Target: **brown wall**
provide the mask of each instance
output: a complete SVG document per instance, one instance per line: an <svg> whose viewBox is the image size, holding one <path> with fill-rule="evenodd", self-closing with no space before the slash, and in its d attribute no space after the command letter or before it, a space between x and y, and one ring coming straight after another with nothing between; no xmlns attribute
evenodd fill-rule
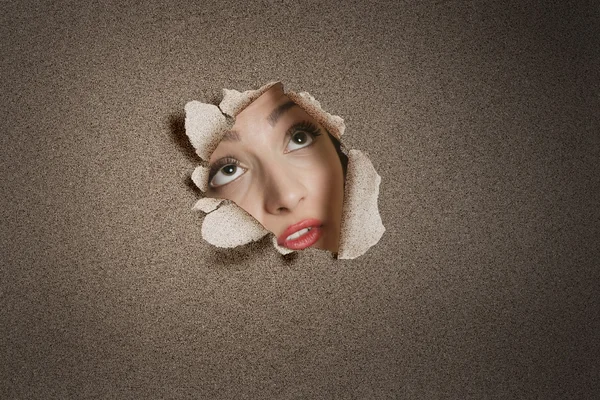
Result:
<svg viewBox="0 0 600 400"><path fill-rule="evenodd" d="M600 72L600 14L595 3L531 2L358 2L266 0L243 6L241 2L145 2L129 7L120 2L3 2L0 6L1 102L0 369L0 398L308 398L373 399L396 398L589 398L599 391L599 314ZM223 87L245 90L279 79L291 90L309 90L329 112L346 118L345 145L367 153L382 178L379 205L386 232L378 245L357 260L337 261L319 251L306 251L284 261L267 240L231 253L216 250L200 239L201 216L189 211L198 196L187 180L197 162L183 138L181 128L184 103L194 100L218 102Z"/></svg>

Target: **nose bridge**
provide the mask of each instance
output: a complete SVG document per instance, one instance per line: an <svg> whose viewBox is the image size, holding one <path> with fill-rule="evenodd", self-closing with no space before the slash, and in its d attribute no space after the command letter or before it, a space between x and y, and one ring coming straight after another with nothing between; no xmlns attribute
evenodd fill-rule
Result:
<svg viewBox="0 0 600 400"><path fill-rule="evenodd" d="M264 184L264 203L266 211L272 214L278 214L286 210L293 210L306 195L306 189L293 168L274 159L273 161L263 166Z"/></svg>

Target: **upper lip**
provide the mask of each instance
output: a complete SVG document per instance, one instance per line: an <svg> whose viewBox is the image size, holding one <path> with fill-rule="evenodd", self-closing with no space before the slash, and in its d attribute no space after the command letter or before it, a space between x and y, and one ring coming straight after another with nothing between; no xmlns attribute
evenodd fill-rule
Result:
<svg viewBox="0 0 600 400"><path fill-rule="evenodd" d="M300 230L310 227L318 227L322 225L321 221L315 218L306 219L299 222L295 224L289 226L278 238L278 244L281 245L285 242L287 237Z"/></svg>

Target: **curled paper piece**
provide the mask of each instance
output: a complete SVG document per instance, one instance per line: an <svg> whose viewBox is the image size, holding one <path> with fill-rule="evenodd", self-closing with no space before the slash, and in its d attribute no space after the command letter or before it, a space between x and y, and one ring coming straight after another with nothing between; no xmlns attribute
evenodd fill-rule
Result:
<svg viewBox="0 0 600 400"><path fill-rule="evenodd" d="M228 204L224 204L219 207L205 216L202 226L201 231L203 239L214 246L224 248L231 248L247 244L260 239L269 233L260 223L233 202L228 202Z"/></svg>
<svg viewBox="0 0 600 400"><path fill-rule="evenodd" d="M357 150L350 150L349 155L341 229L338 258L343 259L352 259L364 254L367 250L378 242L385 231L378 209L378 197L381 178L377 173L369 159L361 152Z"/></svg>
<svg viewBox="0 0 600 400"><path fill-rule="evenodd" d="M185 109L186 114L185 123L185 127L186 133L189 138L199 157L204 160L208 160L213 151L215 150L224 134L233 127L233 121L228 119L222 114L220 109L216 105L202 103L198 101L191 101L186 104Z"/></svg>
<svg viewBox="0 0 600 400"><path fill-rule="evenodd" d="M208 189L208 179L210 170L206 167L202 166L198 166L192 173L191 178L194 183L202 192L206 192Z"/></svg>
<svg viewBox="0 0 600 400"><path fill-rule="evenodd" d="M227 201L227 200L215 198L211 198L205 197L207 198L202 198L197 201L193 207L193 210L197 211L201 211L205 213L209 213L217 209L220 204Z"/></svg>
<svg viewBox="0 0 600 400"><path fill-rule="evenodd" d="M281 82L272 81L256 90L249 90L242 92L235 90L227 89L223 89L223 98L219 105L220 110L225 114L231 117L234 117L251 103L259 97L271 87L277 84L281 85Z"/></svg>
<svg viewBox="0 0 600 400"><path fill-rule="evenodd" d="M204 227L205 219L203 223L202 232L203 238L215 246L225 248L234 247L230 243L240 243L245 244L260 239L270 232L266 231L262 231L253 224L250 228L250 232L256 232L247 236L237 228L233 233L230 228L222 229L220 227L220 232L208 226ZM202 212L209 214L215 211L222 204L236 204L228 200L215 198L202 198L195 203L193 210ZM291 254L293 250L278 245L276 236L272 235L272 242L277 251L283 255ZM239 217L238 211L232 209L224 212L230 215L225 220L235 219ZM238 238L231 240L232 235ZM219 214L216 217L222 218ZM243 216L243 220L247 219ZM261 229L263 227L259 224ZM257 221L250 217L252 220Z"/></svg>
<svg viewBox="0 0 600 400"><path fill-rule="evenodd" d="M272 241L273 245L278 252L283 255L286 255L291 253L295 251L285 247L279 246L277 242L277 238L273 235L272 237Z"/></svg>

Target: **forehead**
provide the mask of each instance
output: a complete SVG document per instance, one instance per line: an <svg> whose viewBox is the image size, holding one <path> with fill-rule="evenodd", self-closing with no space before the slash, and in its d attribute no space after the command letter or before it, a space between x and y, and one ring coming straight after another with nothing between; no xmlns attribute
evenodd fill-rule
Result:
<svg viewBox="0 0 600 400"><path fill-rule="evenodd" d="M277 138L272 134L276 122L273 118L276 114L278 119L285 113L295 114L298 119L298 114L302 110L298 107L291 107L286 104L290 103L295 105L283 91L282 85L274 85L251 103L239 113L235 116L235 122L232 128L224 134L215 150L210 157L210 162L214 162L215 160L229 152L242 151L246 151L263 143L267 143Z"/></svg>
<svg viewBox="0 0 600 400"><path fill-rule="evenodd" d="M285 94L281 85L274 85L250 104L235 117L235 126L247 125L249 123L257 123L269 116L274 109L280 105L290 101L290 100Z"/></svg>

